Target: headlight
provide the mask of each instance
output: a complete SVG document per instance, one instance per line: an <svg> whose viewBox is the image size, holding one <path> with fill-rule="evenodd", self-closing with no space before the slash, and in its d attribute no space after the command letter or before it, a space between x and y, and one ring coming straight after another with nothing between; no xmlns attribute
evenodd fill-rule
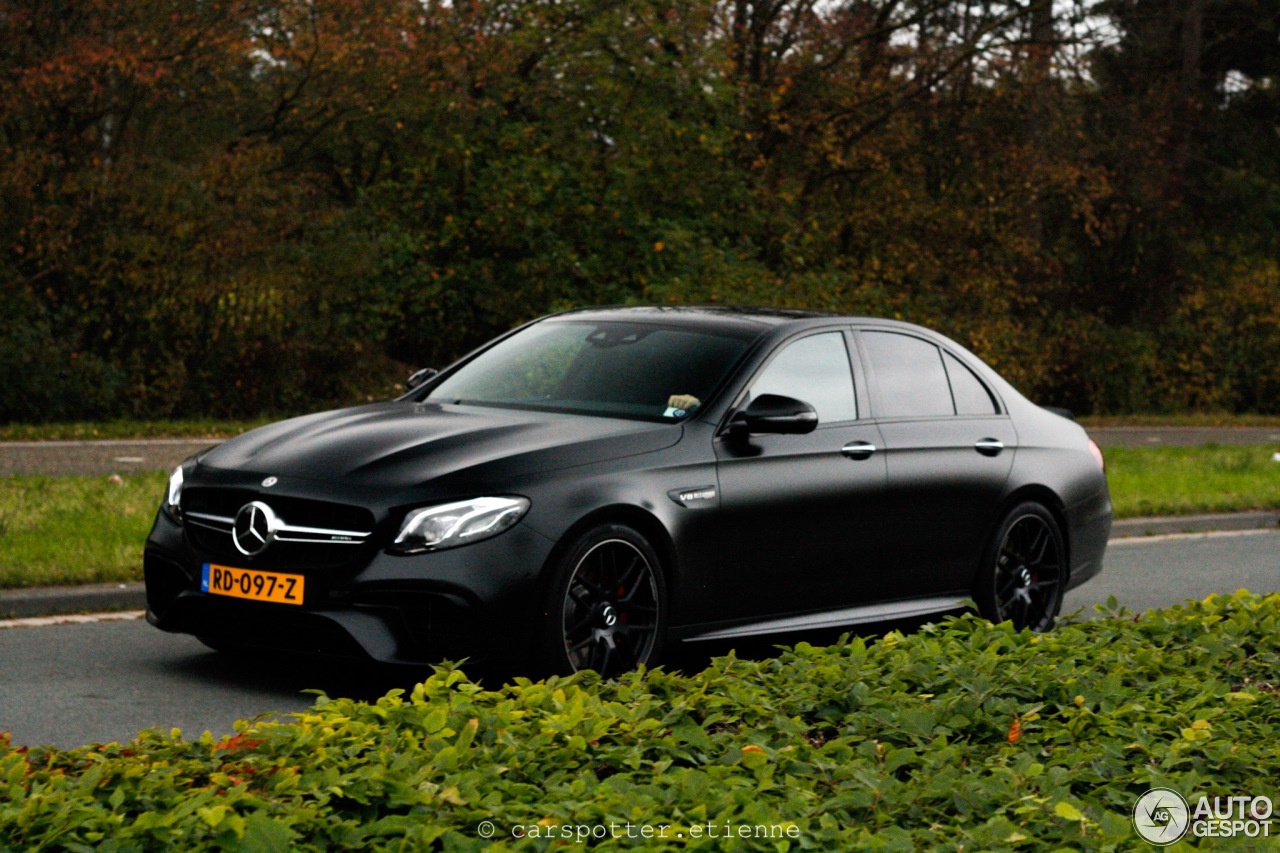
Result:
<svg viewBox="0 0 1280 853"><path fill-rule="evenodd" d="M166 498L165 507L175 517L180 516L180 500L184 482L184 473L183 468L180 464L170 476Z"/></svg>
<svg viewBox="0 0 1280 853"><path fill-rule="evenodd" d="M529 509L530 503L527 499L518 497L483 497L475 499L420 509L412 512L407 516L391 550L401 553L412 553L456 547L495 536L513 526Z"/></svg>

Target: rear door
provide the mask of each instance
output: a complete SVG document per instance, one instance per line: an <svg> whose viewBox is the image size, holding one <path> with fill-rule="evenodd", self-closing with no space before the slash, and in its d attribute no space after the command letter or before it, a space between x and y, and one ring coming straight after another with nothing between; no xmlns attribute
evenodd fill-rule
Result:
<svg viewBox="0 0 1280 853"><path fill-rule="evenodd" d="M857 334L870 385L873 410L883 439L887 472L885 503L886 555L893 598L904 598L969 590L982 550L991 534L1017 446L1016 433L998 398L958 356L926 338L895 330L863 327Z"/></svg>

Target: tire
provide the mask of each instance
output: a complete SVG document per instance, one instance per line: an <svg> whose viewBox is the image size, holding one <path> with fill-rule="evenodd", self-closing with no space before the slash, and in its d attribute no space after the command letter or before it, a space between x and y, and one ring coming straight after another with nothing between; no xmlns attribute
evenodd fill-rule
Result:
<svg viewBox="0 0 1280 853"><path fill-rule="evenodd" d="M661 652L666 621L667 597L662 568L656 552L642 534L623 524L606 524L593 528L578 538L555 564L544 602L538 640L540 664L548 673L565 675L590 669L607 678L657 661Z"/></svg>
<svg viewBox="0 0 1280 853"><path fill-rule="evenodd" d="M1067 576L1066 550L1059 525L1051 513L1040 503L1026 502L1014 507L1002 518L984 555L976 585L975 600L982 615L993 622L1011 621L1015 628L1041 632L1051 629L1061 609Z"/></svg>

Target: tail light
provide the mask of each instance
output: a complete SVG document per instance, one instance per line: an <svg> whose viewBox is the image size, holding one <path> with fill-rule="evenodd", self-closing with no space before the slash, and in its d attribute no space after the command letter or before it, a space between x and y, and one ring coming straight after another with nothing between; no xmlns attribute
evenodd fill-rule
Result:
<svg viewBox="0 0 1280 853"><path fill-rule="evenodd" d="M1088 442L1089 450L1101 469L1105 471L1106 465L1103 454L1098 445L1091 439Z"/></svg>

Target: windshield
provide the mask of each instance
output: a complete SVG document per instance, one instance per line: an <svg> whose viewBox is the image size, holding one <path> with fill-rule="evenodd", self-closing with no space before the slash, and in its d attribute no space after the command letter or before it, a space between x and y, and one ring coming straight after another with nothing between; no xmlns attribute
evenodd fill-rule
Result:
<svg viewBox="0 0 1280 853"><path fill-rule="evenodd" d="M671 421L687 418L708 399L745 350L751 338L730 333L637 323L553 321L536 324L487 350L443 381L426 399L434 402L487 405Z"/></svg>

